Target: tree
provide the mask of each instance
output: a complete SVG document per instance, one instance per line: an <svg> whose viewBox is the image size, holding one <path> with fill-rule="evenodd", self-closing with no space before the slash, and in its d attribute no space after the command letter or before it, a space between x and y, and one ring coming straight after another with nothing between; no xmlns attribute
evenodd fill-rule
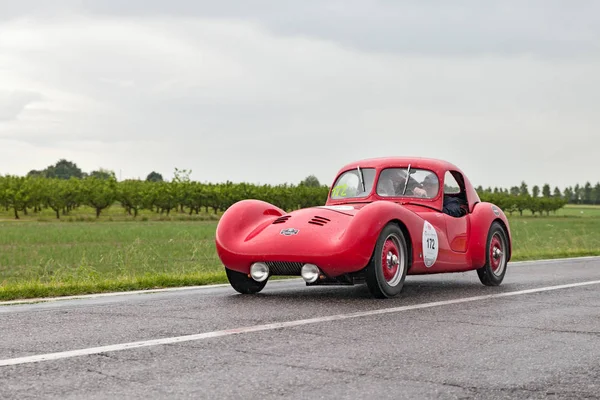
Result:
<svg viewBox="0 0 600 400"><path fill-rule="evenodd" d="M565 200L569 203L572 203L573 201L574 196L573 189L572 187L566 187L564 190L564 196Z"/></svg>
<svg viewBox="0 0 600 400"><path fill-rule="evenodd" d="M532 189L532 196L533 198L537 198L539 196L540 190L539 186L535 185Z"/></svg>
<svg viewBox="0 0 600 400"><path fill-rule="evenodd" d="M310 187L317 187L321 186L319 181L315 175L310 175L300 182L300 185Z"/></svg>
<svg viewBox="0 0 600 400"><path fill-rule="evenodd" d="M207 199L206 185L198 182L192 182L185 188L186 192L186 197L184 201L186 206L190 209L189 213L190 215L194 212L198 214L202 206L208 208L206 199ZM257 198L261 196L258 192L254 195L248 195L248 199L252 197Z"/></svg>
<svg viewBox="0 0 600 400"><path fill-rule="evenodd" d="M541 214L543 210L542 209L541 199L537 197L530 196L527 200L527 203L526 208L530 210L533 216L537 211Z"/></svg>
<svg viewBox="0 0 600 400"><path fill-rule="evenodd" d="M510 193L512 196L516 196L519 195L520 191L519 187L517 186L512 186L510 189Z"/></svg>
<svg viewBox="0 0 600 400"><path fill-rule="evenodd" d="M557 187L555 187L554 190L553 197L557 198L561 198L562 196L560 189Z"/></svg>
<svg viewBox="0 0 600 400"><path fill-rule="evenodd" d="M74 177L70 178L64 188L62 195L64 197L66 205L63 209L63 215L65 215L78 206L83 203L83 199L82 184L82 180Z"/></svg>
<svg viewBox="0 0 600 400"><path fill-rule="evenodd" d="M99 170L93 171L89 174L90 177L94 177L100 179L105 179L103 180L110 179L115 179L116 181L116 177L115 172L101 168Z"/></svg>
<svg viewBox="0 0 600 400"><path fill-rule="evenodd" d="M18 212L19 211L24 209L28 200L28 196L25 177L13 176L6 176L4 180L3 188L0 188L0 191L3 191L4 204L7 209L13 209L14 213L15 219L20 219Z"/></svg>
<svg viewBox="0 0 600 400"><path fill-rule="evenodd" d="M27 174L26 176L29 177L45 177L45 171L43 170L30 170Z"/></svg>
<svg viewBox="0 0 600 400"><path fill-rule="evenodd" d="M139 180L125 180L125 181L118 183L117 198L130 215L132 209L134 213L134 218L137 217L140 208L144 207L148 189L151 189L148 184L144 184L144 182Z"/></svg>
<svg viewBox="0 0 600 400"><path fill-rule="evenodd" d="M81 169L77 167L75 163L68 161L64 159L60 159L54 166L49 166L45 171L45 176L49 178L68 179L72 177L83 178L84 174Z"/></svg>
<svg viewBox="0 0 600 400"><path fill-rule="evenodd" d="M176 183L170 182L171 183L163 182L156 182L156 187L154 203L161 214L165 211L169 215L172 209L176 208L179 200L178 191L178 187Z"/></svg>
<svg viewBox="0 0 600 400"><path fill-rule="evenodd" d="M521 217L523 215L523 211L527 209L528 207L529 200L530 196L528 195L521 195L517 196L513 199L514 207L519 213Z"/></svg>
<svg viewBox="0 0 600 400"><path fill-rule="evenodd" d="M551 190L550 185L546 183L546 184L543 185L542 192L543 197L547 198L551 197Z"/></svg>
<svg viewBox="0 0 600 400"><path fill-rule="evenodd" d="M23 209L24 214L27 215L27 208L33 208L34 213L40 211L43 204L43 197L46 179L39 177L26 177L24 183L23 189L27 196Z"/></svg>
<svg viewBox="0 0 600 400"><path fill-rule="evenodd" d="M100 179L96 177L88 177L82 181L82 193L84 202L95 209L97 219L100 215L101 211L111 206L115 201L117 197L117 182L113 179Z"/></svg>
<svg viewBox="0 0 600 400"><path fill-rule="evenodd" d="M53 178L55 179L46 179L43 196L42 196L44 204L55 212L56 218L59 219L60 217L59 210L64 210L67 206L67 199L66 195L67 187L70 183L69 181Z"/></svg>
<svg viewBox="0 0 600 400"><path fill-rule="evenodd" d="M188 203L190 203L186 200L190 197L191 181L190 176L193 170L181 169L175 168L174 177L170 185L172 186L177 201L179 206L180 212L184 212L184 206Z"/></svg>
<svg viewBox="0 0 600 400"><path fill-rule="evenodd" d="M591 204L592 202L592 187L590 182L588 180L585 185L583 189L583 202L586 204Z"/></svg>
<svg viewBox="0 0 600 400"><path fill-rule="evenodd" d="M162 182L164 181L163 177L160 173L153 171L146 177L146 181L157 182Z"/></svg>
<svg viewBox="0 0 600 400"><path fill-rule="evenodd" d="M520 195L525 196L529 196L529 193L527 184L523 181L522 181L519 189L520 193Z"/></svg>

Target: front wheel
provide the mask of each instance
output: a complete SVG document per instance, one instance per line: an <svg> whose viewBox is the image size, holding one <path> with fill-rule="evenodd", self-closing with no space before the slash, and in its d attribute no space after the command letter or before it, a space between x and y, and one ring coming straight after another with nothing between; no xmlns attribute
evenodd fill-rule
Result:
<svg viewBox="0 0 600 400"><path fill-rule="evenodd" d="M265 286L268 280L268 279L262 282L258 282L253 279L246 274L226 268L225 268L228 279L231 286L238 292L244 294L254 294L260 292Z"/></svg>
<svg viewBox="0 0 600 400"><path fill-rule="evenodd" d="M401 292L407 271L408 263L408 251L405 237L402 231L397 225L392 223L387 225L382 231L378 239L370 262L365 271L367 285L372 295L377 298L390 298L396 296Z"/></svg>
<svg viewBox="0 0 600 400"><path fill-rule="evenodd" d="M486 245L486 264L482 267L476 270L482 284L489 286L496 286L500 285L504 278L507 269L508 251L508 242L506 233L503 228L498 222L494 222L491 226Z"/></svg>

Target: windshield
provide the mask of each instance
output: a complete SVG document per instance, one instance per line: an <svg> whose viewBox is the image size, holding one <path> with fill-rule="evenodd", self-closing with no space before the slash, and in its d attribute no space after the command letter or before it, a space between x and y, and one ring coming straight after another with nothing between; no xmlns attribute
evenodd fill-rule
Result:
<svg viewBox="0 0 600 400"><path fill-rule="evenodd" d="M375 174L375 168L361 168L359 169L353 169L342 173L334 184L331 193L331 199L347 199L367 197L371 191L373 186ZM363 188L363 182L364 184L364 191ZM362 172L362 177L360 176Z"/></svg>
<svg viewBox="0 0 600 400"><path fill-rule="evenodd" d="M432 198L436 197L439 189L439 181L436 174L432 171L424 169L420 169L410 168L410 176L407 183L407 176L408 166L400 168L388 168L383 170L379 177L377 185L377 194L384 197L407 197Z"/></svg>

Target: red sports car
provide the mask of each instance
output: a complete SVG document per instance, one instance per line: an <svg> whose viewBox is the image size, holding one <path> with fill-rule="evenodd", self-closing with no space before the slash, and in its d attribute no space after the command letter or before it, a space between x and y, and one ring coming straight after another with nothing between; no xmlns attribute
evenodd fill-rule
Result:
<svg viewBox="0 0 600 400"><path fill-rule="evenodd" d="M301 276L308 285L366 283L373 296L380 298L394 297L401 292L406 275L457 272L476 270L483 285L495 286L502 282L511 256L512 242L508 220L502 210L494 204L482 202L470 182L461 170L451 163L435 159L390 157L363 160L350 163L339 170L325 205L296 210L289 213L267 202L256 200L241 200L226 210L216 229L216 247L232 287L240 293L251 294L263 290L270 276Z"/></svg>

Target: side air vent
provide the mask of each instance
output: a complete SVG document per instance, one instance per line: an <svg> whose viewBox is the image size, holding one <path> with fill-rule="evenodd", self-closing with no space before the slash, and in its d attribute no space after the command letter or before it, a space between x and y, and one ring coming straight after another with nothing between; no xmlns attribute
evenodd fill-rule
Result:
<svg viewBox="0 0 600 400"><path fill-rule="evenodd" d="M314 216L309 222L311 224L313 224L321 226L325 225L326 223L330 221L330 219L318 216Z"/></svg>
<svg viewBox="0 0 600 400"><path fill-rule="evenodd" d="M284 223L292 216L288 215L286 215L278 218L272 223L275 224L279 224Z"/></svg>

